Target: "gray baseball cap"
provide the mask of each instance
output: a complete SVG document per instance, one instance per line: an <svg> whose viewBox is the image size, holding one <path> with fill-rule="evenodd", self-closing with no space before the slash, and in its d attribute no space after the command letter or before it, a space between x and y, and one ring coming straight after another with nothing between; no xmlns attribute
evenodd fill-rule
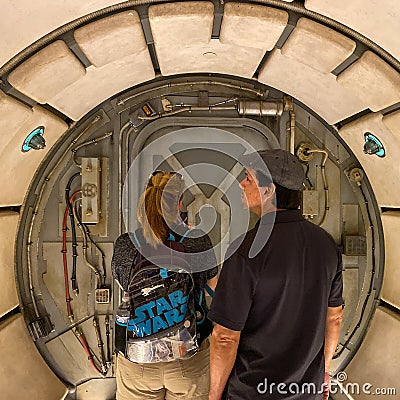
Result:
<svg viewBox="0 0 400 400"><path fill-rule="evenodd" d="M305 176L303 166L297 157L285 150L279 149L275 149L273 150L263 150L243 155L239 157L239 162L247 168L252 168L262 173L268 177L271 177L272 181L286 188L293 190L301 190L303 187L303 183Z"/></svg>

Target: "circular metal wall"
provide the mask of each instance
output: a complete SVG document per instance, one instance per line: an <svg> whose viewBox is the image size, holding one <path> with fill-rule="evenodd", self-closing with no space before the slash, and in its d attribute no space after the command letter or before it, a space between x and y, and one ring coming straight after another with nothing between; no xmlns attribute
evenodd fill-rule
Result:
<svg viewBox="0 0 400 400"><path fill-rule="evenodd" d="M53 371L75 391L78 399L85 393L97 393L100 386L105 399L115 391L115 385L111 365L113 311L120 301L119 289L112 279L110 265L113 242L124 229L121 206L122 186L134 153L138 153L146 140L151 141L151 137L190 127L208 127L222 129L232 133L246 131L245 138L259 137L285 149L290 144L290 119L289 110L275 116L238 115L238 101L269 101L284 105L286 100L283 93L254 82L230 77L206 75L161 79L127 92L103 103L70 129L50 151L38 170L32 183L23 208L18 234L16 271L24 317L35 344ZM305 143L327 152L328 160L326 166L328 183L331 191L329 211L323 226L343 249L345 264L345 317L334 365L336 370L343 369L357 351L374 311L380 288L383 269L383 249L381 224L374 196L365 175L358 184L354 179L355 168L361 169L360 164L336 132L302 104L295 101L292 109L296 117L294 136L295 150ZM77 277L80 289L77 295L70 293L72 301L65 297L63 258L63 220L66 207L65 188L70 177L77 173L81 174L73 181L69 193L82 188L83 179L98 179L99 210L98 222L86 224L97 247L91 245L88 260L99 268L104 268L105 275L101 285L97 285L95 275L82 255L83 234L78 237L78 252ZM309 186L305 189L317 191L319 210L324 209L321 170L321 159L316 156L307 165ZM89 160L98 160L101 167L97 178L89 178L82 168ZM99 286L110 291L109 302L96 302ZM82 334L91 350L97 370L88 361L82 343ZM71 241L68 228L67 241L68 272L71 277ZM317 215L308 214L308 218L318 224L323 214L318 211ZM171 114L165 103L174 106L180 115ZM104 347L104 359L99 348L99 333ZM73 319L68 313L69 304L74 311ZM100 327L97 334L94 324Z"/></svg>

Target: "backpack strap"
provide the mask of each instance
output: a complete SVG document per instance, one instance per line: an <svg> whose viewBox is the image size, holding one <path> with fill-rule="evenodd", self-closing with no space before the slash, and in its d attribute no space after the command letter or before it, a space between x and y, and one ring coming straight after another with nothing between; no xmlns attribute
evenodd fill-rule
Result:
<svg viewBox="0 0 400 400"><path fill-rule="evenodd" d="M168 277L168 270L164 268L160 268L160 274L163 279L169 278ZM136 231L134 231L133 234L133 236L138 248L142 247L141 246L140 242L137 236ZM187 230L181 237L179 241L179 243L182 243L185 238L190 231L190 229L187 229ZM172 241L176 241L176 239L174 235L170 232L167 240Z"/></svg>
<svg viewBox="0 0 400 400"><path fill-rule="evenodd" d="M168 276L168 270L164 268L160 268L160 274L163 279L166 279ZM170 241L176 241L176 239L174 235L170 232L167 240ZM182 243L185 238L189 232L190 230L188 229L184 234L179 241L179 243Z"/></svg>
<svg viewBox="0 0 400 400"><path fill-rule="evenodd" d="M185 239L187 235L190 231L190 229L188 229L184 234L179 241L179 243L182 243L184 239Z"/></svg>
<svg viewBox="0 0 400 400"><path fill-rule="evenodd" d="M213 298L215 293L207 283L205 286L205 289L207 292L211 297L212 298Z"/></svg>

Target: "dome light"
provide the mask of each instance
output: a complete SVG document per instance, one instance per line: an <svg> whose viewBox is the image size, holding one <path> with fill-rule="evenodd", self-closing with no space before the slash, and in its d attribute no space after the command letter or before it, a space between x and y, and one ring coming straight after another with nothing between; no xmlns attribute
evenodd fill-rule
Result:
<svg viewBox="0 0 400 400"><path fill-rule="evenodd" d="M40 150L45 148L46 144L45 140L43 136L44 135L45 127L43 126L39 126L28 135L24 141L24 142L21 149L22 152L27 152L31 150L31 149L36 150Z"/></svg>
<svg viewBox="0 0 400 400"><path fill-rule="evenodd" d="M383 145L379 139L371 133L367 131L364 135L365 142L363 150L365 154L372 155L376 154L375 155L381 158L385 157L386 153Z"/></svg>

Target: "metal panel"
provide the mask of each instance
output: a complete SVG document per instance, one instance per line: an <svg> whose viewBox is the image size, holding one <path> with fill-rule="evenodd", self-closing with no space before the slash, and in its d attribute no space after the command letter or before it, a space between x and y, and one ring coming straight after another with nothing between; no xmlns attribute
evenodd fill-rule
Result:
<svg viewBox="0 0 400 400"><path fill-rule="evenodd" d="M35 54L11 72L8 78L9 83L24 94L38 102L44 104L58 93L86 74L85 69L78 59L76 58L63 41L56 41Z"/></svg>
<svg viewBox="0 0 400 400"><path fill-rule="evenodd" d="M312 10L336 20L353 29L372 40L400 60L400 49L398 40L398 36L395 32L400 32L400 13L399 2L396 0L349 0L305 0L305 8Z"/></svg>
<svg viewBox="0 0 400 400"><path fill-rule="evenodd" d="M53 400L62 399L66 396L67 392L66 388L53 373L38 353L36 347L27 333L24 321L22 316L15 316L8 319L0 324L0 347L1 359L4 372L0 374L0 385L2 398L9 399L29 400L36 398L43 400Z"/></svg>
<svg viewBox="0 0 400 400"><path fill-rule="evenodd" d="M339 133L349 146L360 162L369 179L375 194L377 201L380 206L393 207L400 207L400 166L398 162L400 158L400 135L392 133L382 122L382 115L378 113L367 115L359 119L344 126ZM370 132L377 136L384 144L386 151L386 155L383 159L373 155L366 155L363 151L365 132Z"/></svg>
<svg viewBox="0 0 400 400"><path fill-rule="evenodd" d="M93 65L100 67L117 60L142 51L146 49L147 47L139 17L136 11L132 10L107 17L75 30L74 35L77 42Z"/></svg>
<svg viewBox="0 0 400 400"><path fill-rule="evenodd" d="M252 77L263 57L264 50L251 48L229 44L223 44L217 39L211 39L213 20L213 4L206 2L185 2L185 4L179 3L174 3L152 6L149 10L149 18L162 75L168 75L186 73L207 72L222 73L248 77Z"/></svg>
<svg viewBox="0 0 400 400"><path fill-rule="evenodd" d="M398 344L400 340L400 318L384 308L379 307L376 312L364 341L354 358L346 369L347 378L343 384L352 383L356 383L360 385L360 394L353 394L352 397L356 400L363 400L369 397L374 398L384 398L393 399L397 398L399 390L398 372L400 369L400 353ZM371 393L377 388L397 388L397 392L396 396L382 396L368 395L362 391L362 384L371 383Z"/></svg>
<svg viewBox="0 0 400 400"><path fill-rule="evenodd" d="M156 5L149 7L149 18L154 40L157 48L161 46L192 45L198 43L209 43L212 30L214 5L210 2L201 2L172 3Z"/></svg>
<svg viewBox="0 0 400 400"><path fill-rule="evenodd" d="M92 12L120 2L120 0L71 0L60 2L55 2L52 0L35 0L34 4L29 0L18 0L17 2L11 1L2 1L0 7L1 15L4 16L0 25L0 35L2 39L2 45L0 55L0 65L3 65L9 59L34 42L60 26Z"/></svg>
<svg viewBox="0 0 400 400"><path fill-rule="evenodd" d="M300 18L294 30L282 48L282 55L290 57L322 72L329 73L351 55L355 49L356 45L354 41L335 31L318 23L305 18Z"/></svg>
<svg viewBox="0 0 400 400"><path fill-rule="evenodd" d="M220 41L224 44L233 44L239 46L262 49L265 51L272 50L287 24L289 14L285 11L259 5L230 2L225 5L220 35Z"/></svg>
<svg viewBox="0 0 400 400"><path fill-rule="evenodd" d="M400 231L400 212L388 212L381 215L384 232L385 244L385 265L384 278L381 296L384 300L394 305L400 309L400 291L398 286L400 281L400 267L399 263L400 255L399 239Z"/></svg>
<svg viewBox="0 0 400 400"><path fill-rule="evenodd" d="M280 50L274 50L267 60L260 72L258 80L291 95L301 101L316 112L330 124L337 122L366 108L366 104L360 100L348 90L337 84L335 77L331 74L322 73L306 65L288 57L282 55Z"/></svg>
<svg viewBox="0 0 400 400"><path fill-rule="evenodd" d="M382 121L387 128L396 136L400 136L400 111L398 111L388 114L383 117Z"/></svg>
<svg viewBox="0 0 400 400"><path fill-rule="evenodd" d="M8 145L3 148L0 152L0 169L2 172L2 177L3 187L0 193L0 206L6 206L21 205L23 201L27 188L39 164L52 146L61 135L67 128L67 124L49 112L38 106L32 109L31 117L22 123L10 123L10 139ZM28 134L39 126L45 126L45 132L44 137L46 141L46 148L42 150L32 150L26 153L21 153L21 148L24 141Z"/></svg>
<svg viewBox="0 0 400 400"><path fill-rule="evenodd" d="M19 125L24 123L32 114L32 110L20 102L14 99L0 91L0 135L2 142L2 149L12 140L13 135L18 128ZM2 151L0 148L0 154Z"/></svg>
<svg viewBox="0 0 400 400"><path fill-rule="evenodd" d="M373 111L378 111L400 101L400 77L397 71L391 67L379 57L370 51L366 51L361 58L340 74L337 79L338 83L353 93L368 104L369 108Z"/></svg>
<svg viewBox="0 0 400 400"><path fill-rule="evenodd" d="M18 299L14 277L14 245L19 213L10 212L0 212L0 281L2 284L2 289L0 292L0 317L8 312L18 306L19 301Z"/></svg>
<svg viewBox="0 0 400 400"><path fill-rule="evenodd" d="M155 75L148 50L143 51L120 59L99 68L91 66L86 70L86 75L63 90L50 100L49 104L61 111L72 119L78 120L95 107L102 102L120 92L130 87L148 80L154 79Z"/></svg>

